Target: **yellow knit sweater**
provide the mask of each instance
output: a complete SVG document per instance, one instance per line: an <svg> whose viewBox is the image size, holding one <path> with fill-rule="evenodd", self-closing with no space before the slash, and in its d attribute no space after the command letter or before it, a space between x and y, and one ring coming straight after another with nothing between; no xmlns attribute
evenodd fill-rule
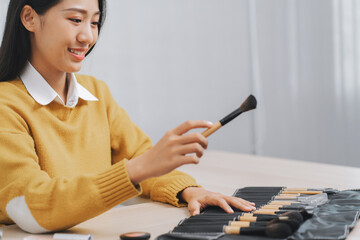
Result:
<svg viewBox="0 0 360 240"><path fill-rule="evenodd" d="M34 233L59 230L68 228L102 213L124 201L141 194L154 200L179 205L176 195L185 188L191 186L197 186L195 180L190 176L178 171L174 171L161 177L149 179L141 183L140 189L135 188L128 177L126 166L126 162L150 149L152 145L150 140L129 118L125 111L117 105L105 83L88 76L77 75L77 81L99 99L99 101L86 101L79 99L78 105L74 108L66 107L55 102L45 106L38 104L28 93L21 80L17 79L7 82L0 82L0 224L18 224L23 230Z"/></svg>

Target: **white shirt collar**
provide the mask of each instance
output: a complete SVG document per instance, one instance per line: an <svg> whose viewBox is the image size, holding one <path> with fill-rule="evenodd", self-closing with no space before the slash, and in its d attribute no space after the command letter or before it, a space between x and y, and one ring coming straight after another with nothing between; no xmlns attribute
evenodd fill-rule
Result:
<svg viewBox="0 0 360 240"><path fill-rule="evenodd" d="M67 73L67 77L69 82L66 105L61 98L57 93L31 64L29 61L27 64L22 72L19 77L20 77L30 95L34 98L35 101L42 105L47 105L55 100L57 102L65 106L70 107L74 107L78 104L78 99L80 98L86 101L98 101L98 99L93 95L90 92L77 82L76 77L74 73Z"/></svg>

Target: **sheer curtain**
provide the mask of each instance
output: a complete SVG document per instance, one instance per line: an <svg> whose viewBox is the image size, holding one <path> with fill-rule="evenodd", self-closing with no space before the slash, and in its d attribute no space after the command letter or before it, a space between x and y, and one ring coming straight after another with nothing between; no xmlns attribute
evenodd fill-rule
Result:
<svg viewBox="0 0 360 240"><path fill-rule="evenodd" d="M337 114L338 130L340 140L339 144L344 154L344 161L348 160L350 164L360 166L359 155L360 151L358 145L360 142L360 129L359 125L360 117L360 44L360 2L355 0L332 0L334 35L334 81L335 89L334 96L336 100L335 106L335 110Z"/></svg>
<svg viewBox="0 0 360 240"><path fill-rule="evenodd" d="M253 57L260 59L255 71L257 75L262 75L261 80L254 78L255 83L259 82L262 90L265 118L261 117L255 124L255 128L265 126L265 129L256 135L255 141L259 142L256 151L264 155L283 157L305 160L359 166L360 147L356 146L360 143L359 74L359 44L360 4L357 0L309 1L290 0L278 1L249 1L249 5L257 5L249 10L250 14L256 14L256 21L250 22L252 29L257 29L257 42L252 39L252 45L257 44L258 51L253 50L252 54L259 54Z"/></svg>

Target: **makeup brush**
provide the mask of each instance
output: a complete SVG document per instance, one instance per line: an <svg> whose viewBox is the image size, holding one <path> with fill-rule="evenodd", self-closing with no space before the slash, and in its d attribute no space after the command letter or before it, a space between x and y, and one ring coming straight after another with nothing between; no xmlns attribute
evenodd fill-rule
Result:
<svg viewBox="0 0 360 240"><path fill-rule="evenodd" d="M275 211L272 213L270 211L256 212L252 212L258 216L265 215L267 219L269 215L270 216L273 214L273 216L282 216L287 214L291 212L297 212L301 215L304 220L311 218L313 215L314 214L310 213L304 209L298 209L300 210L283 211L285 210Z"/></svg>
<svg viewBox="0 0 360 240"><path fill-rule="evenodd" d="M275 200L276 201L272 201L267 204L268 205L285 205L300 204L304 204L298 201L293 201L289 200L285 201Z"/></svg>
<svg viewBox="0 0 360 240"><path fill-rule="evenodd" d="M260 215L258 214L274 215L282 214L290 210L283 210L267 209L260 209L255 211L254 210L253 214L257 214Z"/></svg>
<svg viewBox="0 0 360 240"><path fill-rule="evenodd" d="M298 192L304 194L310 194L312 192L316 192L317 194L322 193L333 194L339 191L337 189L329 188L289 188L285 187L281 190L284 192Z"/></svg>
<svg viewBox="0 0 360 240"><path fill-rule="evenodd" d="M263 221L250 222L244 221L230 221L228 225L228 226L235 227L253 227L257 226L258 227L263 226L267 226L276 223L283 223L287 224L291 227L292 231L296 231L304 221L303 217L299 212L295 211L290 211L286 213L275 217L271 220Z"/></svg>
<svg viewBox="0 0 360 240"><path fill-rule="evenodd" d="M302 215L303 219L307 219L313 216L309 213L303 207L302 209L294 210L281 210L275 211L277 210L265 209L252 212L258 216L260 216L264 214L267 216L270 215L278 216L279 215L287 214L289 212L297 212Z"/></svg>
<svg viewBox="0 0 360 240"><path fill-rule="evenodd" d="M290 218L285 216L281 217L279 215L279 217L269 221L251 222L233 221L228 224L228 226L237 227L253 227L257 226L258 227L271 225L272 224L281 222L289 225L293 231L296 231L300 226L303 222L304 221L299 221L298 219Z"/></svg>
<svg viewBox="0 0 360 240"><path fill-rule="evenodd" d="M282 191L282 194L301 194L310 195L319 194L323 193L323 191L315 190L306 190L296 189L290 190L292 189L287 189Z"/></svg>
<svg viewBox="0 0 360 240"><path fill-rule="evenodd" d="M232 226L243 227L260 226L265 226L267 225L269 221L250 222L246 221L232 221L227 225Z"/></svg>
<svg viewBox="0 0 360 240"><path fill-rule="evenodd" d="M268 221L279 218L280 217L285 217L290 220L294 220L296 221L303 222L304 220L303 213L302 209L301 211L297 211L293 210L292 211L288 211L279 215L271 214L253 214L255 215L248 214L243 216L239 216L237 219L237 221L247 221L251 222Z"/></svg>
<svg viewBox="0 0 360 240"><path fill-rule="evenodd" d="M215 123L212 127L208 129L203 132L202 133L203 136L207 137L209 136L220 128L238 116L242 113L256 108L257 103L256 98L252 95L250 95L241 105L238 109L235 110L225 117L219 121Z"/></svg>
<svg viewBox="0 0 360 240"><path fill-rule="evenodd" d="M297 221L293 219L291 219L291 220L285 217L280 217L276 219L271 220L266 224L269 225L276 223L284 223L290 226L292 230L293 231L295 232L300 226L303 222Z"/></svg>
<svg viewBox="0 0 360 240"><path fill-rule="evenodd" d="M244 227L261 226L266 226L270 224L280 222L288 224L293 230L297 230L300 226L302 223L303 222L296 220L298 219L293 219L283 216L285 217L279 217L269 221L250 222L242 221L232 221L227 224L230 226Z"/></svg>
<svg viewBox="0 0 360 240"><path fill-rule="evenodd" d="M266 205L259 208L257 209L260 210L266 209L279 210L301 210L299 209L313 210L314 208L313 206L303 205Z"/></svg>
<svg viewBox="0 0 360 240"><path fill-rule="evenodd" d="M262 226L256 227L258 226L252 227L239 227L225 226L224 230L226 234L230 234L249 235L262 235L270 237L283 238L290 236L293 232L291 228L288 224L284 223L274 223L264 227Z"/></svg>
<svg viewBox="0 0 360 240"><path fill-rule="evenodd" d="M228 225L212 223L208 224L200 224L192 225L194 224L189 224L178 226L173 229L173 232L186 232L191 233L208 232L208 233L212 232L216 233L224 232L228 234L255 235L267 235L266 232L267 228L273 228L269 225L279 224L279 223L288 225L291 230L296 230L300 226L297 222L290 220L286 221L281 221L259 222L236 222L241 224L239 225Z"/></svg>
<svg viewBox="0 0 360 240"><path fill-rule="evenodd" d="M227 225L233 223L239 226L243 226L243 227L251 222L259 222L266 223L270 221L275 219L295 221L299 222L303 219L302 215L297 211L289 211L281 215L260 215L246 214L235 217L227 218L222 218L224 217L219 218L215 216L213 217L207 216L207 218L197 218L191 217L179 223L178 226L192 225Z"/></svg>
<svg viewBox="0 0 360 240"><path fill-rule="evenodd" d="M277 221L291 220L298 222L299 224L303 223L305 219L304 220L303 211L289 211L285 213L278 216L280 217L276 218L279 220ZM276 221L278 220L274 220Z"/></svg>
<svg viewBox="0 0 360 240"><path fill-rule="evenodd" d="M263 236L284 238L290 235L294 232L292 225L296 227L297 223L277 222L267 223L253 223L248 226L236 226L222 225L210 224L192 225L188 225L178 226L174 228L172 232L176 232L199 233L204 232L211 233L209 232L215 233L219 233L224 232L225 234L250 235L261 235Z"/></svg>
<svg viewBox="0 0 360 240"><path fill-rule="evenodd" d="M286 197L282 197L278 196L273 199L277 200L293 200L298 201L301 203L306 204L312 206L319 206L326 203L328 201L328 197L326 193L320 193L322 194L309 195L305 195L290 197L292 196Z"/></svg>

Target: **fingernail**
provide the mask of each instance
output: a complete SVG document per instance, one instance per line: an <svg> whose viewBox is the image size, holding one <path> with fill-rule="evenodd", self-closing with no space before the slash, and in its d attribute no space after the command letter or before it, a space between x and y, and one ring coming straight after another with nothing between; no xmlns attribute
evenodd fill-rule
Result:
<svg viewBox="0 0 360 240"><path fill-rule="evenodd" d="M256 209L257 208L255 208L251 206L247 207L247 209L248 211L252 211Z"/></svg>
<svg viewBox="0 0 360 240"><path fill-rule="evenodd" d="M213 125L213 123L209 121L206 122L210 125Z"/></svg>

